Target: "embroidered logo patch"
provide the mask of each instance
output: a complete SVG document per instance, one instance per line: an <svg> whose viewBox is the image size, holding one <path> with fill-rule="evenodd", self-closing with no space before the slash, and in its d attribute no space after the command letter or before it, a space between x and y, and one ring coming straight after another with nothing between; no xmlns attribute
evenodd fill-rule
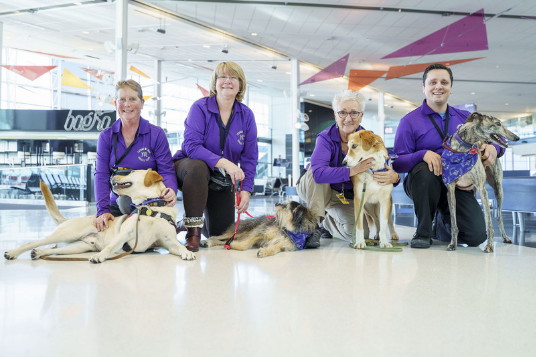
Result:
<svg viewBox="0 0 536 357"><path fill-rule="evenodd" d="M244 145L245 139L245 134L242 130L236 133L237 138L238 137L237 141L240 145Z"/></svg>
<svg viewBox="0 0 536 357"><path fill-rule="evenodd" d="M146 162L150 160L151 158L151 150L148 148L144 147L142 148L141 148L137 151L138 155L138 159L143 162Z"/></svg>

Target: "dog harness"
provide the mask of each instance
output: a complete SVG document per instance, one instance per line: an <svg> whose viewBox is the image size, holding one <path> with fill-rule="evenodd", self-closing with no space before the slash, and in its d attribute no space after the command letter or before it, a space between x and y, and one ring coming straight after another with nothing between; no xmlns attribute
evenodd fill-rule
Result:
<svg viewBox="0 0 536 357"><path fill-rule="evenodd" d="M442 166L442 176L444 184L447 185L451 183L466 173L469 172L476 163L479 157L478 153L479 151L477 145L473 145L466 142L456 133L456 134L445 139L443 143L444 150L441 156ZM463 147L469 150L465 152L460 152L450 148L449 144L454 137Z"/></svg>
<svg viewBox="0 0 536 357"><path fill-rule="evenodd" d="M292 232L287 230L283 230L289 237L295 246L298 250L303 250L305 246L307 240L311 235L311 233L307 232Z"/></svg>

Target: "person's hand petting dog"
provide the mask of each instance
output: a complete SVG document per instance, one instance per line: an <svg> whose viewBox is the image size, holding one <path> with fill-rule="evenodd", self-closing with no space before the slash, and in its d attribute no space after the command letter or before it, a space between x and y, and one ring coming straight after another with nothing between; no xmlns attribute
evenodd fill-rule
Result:
<svg viewBox="0 0 536 357"><path fill-rule="evenodd" d="M490 144L483 144L480 148L481 154L482 164L489 167L494 165L498 155L496 147Z"/></svg>
<svg viewBox="0 0 536 357"><path fill-rule="evenodd" d="M350 177L366 171L372 168L372 167L374 163L374 159L373 158L369 158L360 162L356 165L350 168Z"/></svg>
<svg viewBox="0 0 536 357"><path fill-rule="evenodd" d="M97 217L94 224L98 231L101 232L108 228L108 221L113 221L114 217L111 213L107 212L108 213L104 213Z"/></svg>
<svg viewBox="0 0 536 357"><path fill-rule="evenodd" d="M392 168L392 167L385 164L384 166L387 171L377 171L373 173L373 179L381 185L393 184L397 182L399 179L399 175Z"/></svg>

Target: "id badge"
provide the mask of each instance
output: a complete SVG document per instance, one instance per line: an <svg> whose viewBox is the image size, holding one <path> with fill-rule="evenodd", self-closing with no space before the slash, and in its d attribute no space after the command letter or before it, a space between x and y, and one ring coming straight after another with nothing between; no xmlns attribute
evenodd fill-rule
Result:
<svg viewBox="0 0 536 357"><path fill-rule="evenodd" d="M343 192L339 192L341 193L337 193L336 196L340 201L343 204L349 204L349 202L345 197Z"/></svg>

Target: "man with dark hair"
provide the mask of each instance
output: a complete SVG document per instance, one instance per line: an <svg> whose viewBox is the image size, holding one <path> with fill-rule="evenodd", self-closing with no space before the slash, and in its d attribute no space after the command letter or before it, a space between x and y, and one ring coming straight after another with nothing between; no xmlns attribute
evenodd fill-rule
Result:
<svg viewBox="0 0 536 357"><path fill-rule="evenodd" d="M394 150L398 157L392 165L396 172L408 172L404 185L405 192L413 201L418 222L415 234L411 242L411 248L430 248L434 234L433 221L435 217L437 238L450 241L450 217L447 198L447 190L442 180L441 154L443 150L442 143L445 138L455 133L457 127L465 122L470 113L447 105L451 93L453 78L451 69L441 64L432 64L425 69L423 76L423 92L425 99L422 105L402 118L395 135ZM473 192L456 189L456 214L459 231L459 241L470 246L478 246L487 238L483 214ZM481 146L483 165L490 166L504 153L504 149L494 145L485 144Z"/></svg>

